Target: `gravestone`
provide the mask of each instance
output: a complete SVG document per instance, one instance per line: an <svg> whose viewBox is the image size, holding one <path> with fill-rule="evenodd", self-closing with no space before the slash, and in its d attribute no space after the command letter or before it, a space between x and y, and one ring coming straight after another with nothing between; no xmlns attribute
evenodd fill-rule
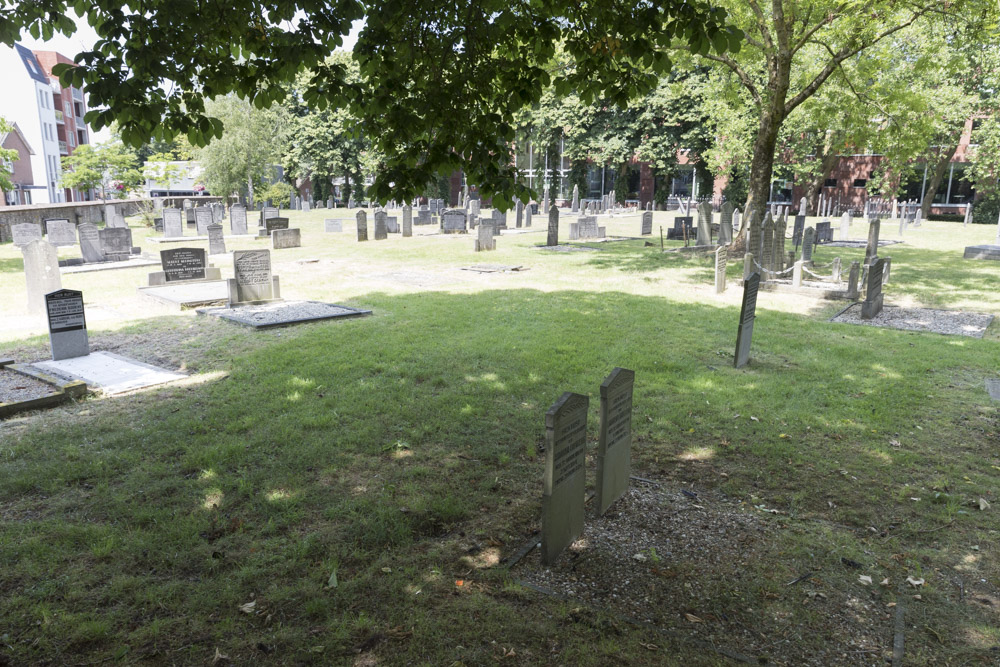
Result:
<svg viewBox="0 0 1000 667"><path fill-rule="evenodd" d="M386 216L385 220L387 233L391 233L393 234L400 233L401 230L398 221L398 217L394 216Z"/></svg>
<svg viewBox="0 0 1000 667"><path fill-rule="evenodd" d="M481 204L480 200L476 199L467 200L468 210L471 216L479 216L481 213Z"/></svg>
<svg viewBox="0 0 1000 667"><path fill-rule="evenodd" d="M38 238L24 245L20 249L22 253L28 300L28 309L32 312L43 312L45 305L45 295L62 288L59 267L57 250L54 246Z"/></svg>
<svg viewBox="0 0 1000 667"><path fill-rule="evenodd" d="M303 200L302 202L301 200L301 205L300 210L304 212L308 212L311 211L311 202L307 200Z"/></svg>
<svg viewBox="0 0 1000 667"><path fill-rule="evenodd" d="M839 232L839 240L848 240L850 235L851 218L851 214L847 212L844 212L841 217Z"/></svg>
<svg viewBox="0 0 1000 667"><path fill-rule="evenodd" d="M869 230L865 254L864 265L869 266L877 259L880 228L880 220L877 218L869 220Z"/></svg>
<svg viewBox="0 0 1000 667"><path fill-rule="evenodd" d="M543 191L543 197L541 213L546 216L549 212L550 205L549 196L549 186L546 184Z"/></svg>
<svg viewBox="0 0 1000 667"><path fill-rule="evenodd" d="M475 252L496 250L495 236L497 235L498 231L493 224L485 223L478 226L478 237L474 245Z"/></svg>
<svg viewBox="0 0 1000 667"><path fill-rule="evenodd" d="M589 397L567 392L547 412L545 418L547 445L545 455L545 470L543 482L542 532L541 542L542 562L548 566L583 532L584 524L585 480L585 458Z"/></svg>
<svg viewBox="0 0 1000 667"><path fill-rule="evenodd" d="M270 206L266 206L260 210L259 227L264 227L267 219L279 217L280 214L279 209Z"/></svg>
<svg viewBox="0 0 1000 667"><path fill-rule="evenodd" d="M232 235L246 235L248 231L246 207L237 204L230 207L230 226Z"/></svg>
<svg viewBox="0 0 1000 667"><path fill-rule="evenodd" d="M698 206L697 245L702 246L712 245L712 235L711 226L713 216L711 204L707 202L704 202Z"/></svg>
<svg viewBox="0 0 1000 667"><path fill-rule="evenodd" d="M465 211L461 209L444 210L441 216L441 231L444 233L463 233L467 232L467 217Z"/></svg>
<svg viewBox="0 0 1000 667"><path fill-rule="evenodd" d="M829 221L822 221L817 223L815 233L815 243L828 242L833 242L833 234L831 224Z"/></svg>
<svg viewBox="0 0 1000 667"><path fill-rule="evenodd" d="M748 225L748 247L747 252L752 254L755 257L760 257L762 241L762 222L759 215L754 211L750 211Z"/></svg>
<svg viewBox="0 0 1000 667"><path fill-rule="evenodd" d="M725 246L720 246L715 252L715 289L716 293L723 293L726 288L726 271L728 259L728 248Z"/></svg>
<svg viewBox="0 0 1000 667"><path fill-rule="evenodd" d="M160 256L164 283L207 279L207 261L206 250L199 248L171 248L160 252ZM150 284L157 284L160 280L150 277Z"/></svg>
<svg viewBox="0 0 1000 667"><path fill-rule="evenodd" d="M873 319L882 311L883 305L883 290L882 290L885 271L886 259L880 258L871 265L868 272L868 279L867 288L864 301L862 303L861 314L861 318L867 320Z"/></svg>
<svg viewBox="0 0 1000 667"><path fill-rule="evenodd" d="M76 245L77 239L76 226L66 219L51 219L45 221L47 233L47 241L51 244L57 247L66 247Z"/></svg>
<svg viewBox="0 0 1000 667"><path fill-rule="evenodd" d="M183 213L181 209L171 208L165 208L163 211L163 222L164 230L163 232L164 238L179 238L183 236L184 222L182 217Z"/></svg>
<svg viewBox="0 0 1000 667"><path fill-rule="evenodd" d="M737 208L733 213L732 228L734 235L740 232L742 219L741 216L741 211Z"/></svg>
<svg viewBox="0 0 1000 667"><path fill-rule="evenodd" d="M815 231L813 227L807 227L803 234L802 244L800 260L807 263L812 262L813 248L814 247Z"/></svg>
<svg viewBox="0 0 1000 667"><path fill-rule="evenodd" d="M380 210L375 212L374 217L374 240L386 240L388 232L387 228L386 213Z"/></svg>
<svg viewBox="0 0 1000 667"><path fill-rule="evenodd" d="M524 219L524 204L520 200L516 198L515 201L515 222L516 228L522 228Z"/></svg>
<svg viewBox="0 0 1000 667"><path fill-rule="evenodd" d="M52 361L86 356L90 353L82 291L59 289L44 295L48 323Z"/></svg>
<svg viewBox="0 0 1000 667"><path fill-rule="evenodd" d="M783 211L775 223L773 240L772 261L772 270L779 272L784 270L785 252L785 238L787 227L787 217Z"/></svg>
<svg viewBox="0 0 1000 667"><path fill-rule="evenodd" d="M412 208L409 204L402 207L402 237L412 237L413 233L413 227Z"/></svg>
<svg viewBox="0 0 1000 667"><path fill-rule="evenodd" d="M77 226L77 232L81 250L81 255L84 263L94 263L106 261L101 243L98 228L93 223L83 223Z"/></svg>
<svg viewBox="0 0 1000 667"><path fill-rule="evenodd" d="M105 205L105 224L106 228L123 228L127 226L125 222L124 217L119 214L115 205Z"/></svg>
<svg viewBox="0 0 1000 667"><path fill-rule="evenodd" d="M273 250L301 247L301 230L296 228L275 230L271 235L272 245Z"/></svg>
<svg viewBox="0 0 1000 667"><path fill-rule="evenodd" d="M641 226L641 235L652 235L652 228L653 216L652 212L647 211L642 213Z"/></svg>
<svg viewBox="0 0 1000 667"><path fill-rule="evenodd" d="M574 184L572 195L572 199L571 212L575 213L579 213L579 186Z"/></svg>
<svg viewBox="0 0 1000 667"><path fill-rule="evenodd" d="M215 222L211 207L202 206L195 208L196 234L200 236L207 236L207 227Z"/></svg>
<svg viewBox="0 0 1000 667"><path fill-rule="evenodd" d="M554 246L558 245L559 224L559 208L554 206L549 210L548 217L547 246Z"/></svg>
<svg viewBox="0 0 1000 667"><path fill-rule="evenodd" d="M495 227L498 234L500 230L507 229L507 213L495 208L492 211L492 223Z"/></svg>
<svg viewBox="0 0 1000 667"><path fill-rule="evenodd" d="M734 205L727 201L721 207L720 214L719 245L729 245L732 241L734 230Z"/></svg>
<svg viewBox="0 0 1000 667"><path fill-rule="evenodd" d="M233 251L234 279L229 280L230 290L230 306L243 303L271 300L277 297L274 292L274 281L271 271L270 250L237 250Z"/></svg>
<svg viewBox="0 0 1000 667"><path fill-rule="evenodd" d="M368 240L367 217L365 210L361 210L356 214L357 240L360 242Z"/></svg>
<svg viewBox="0 0 1000 667"><path fill-rule="evenodd" d="M131 228L107 228L99 230L100 241L103 253L106 259L112 261L124 261L128 259L132 251L132 237Z"/></svg>
<svg viewBox="0 0 1000 667"><path fill-rule="evenodd" d="M427 225L432 224L432 213L430 207L427 205L421 205L418 210L417 220L415 224L420 225Z"/></svg>
<svg viewBox="0 0 1000 667"><path fill-rule="evenodd" d="M213 224L220 224L224 217L224 207L219 203L214 203L209 206L212 213L212 220Z"/></svg>
<svg viewBox="0 0 1000 667"><path fill-rule="evenodd" d="M734 367L741 368L748 363L755 317L756 304L760 281L760 273L754 272L744 282L744 293L742 301L734 362Z"/></svg>
<svg viewBox="0 0 1000 667"><path fill-rule="evenodd" d="M324 222L324 228L326 233L343 233L343 221L339 219L326 219Z"/></svg>
<svg viewBox="0 0 1000 667"><path fill-rule="evenodd" d="M847 297L852 300L856 300L859 295L860 262L854 261L851 265L848 282Z"/></svg>
<svg viewBox="0 0 1000 667"><path fill-rule="evenodd" d="M42 240L43 236L41 227L34 223L18 223L10 226L14 246L23 247L36 240Z"/></svg>
<svg viewBox="0 0 1000 667"><path fill-rule="evenodd" d="M577 234L578 238L584 239L599 238L600 234L596 216L582 216L578 218L577 227Z"/></svg>
<svg viewBox="0 0 1000 667"><path fill-rule="evenodd" d="M271 235L274 231L278 230L289 229L289 219L281 217L273 217L265 219L264 223L263 234L258 235L266 237Z"/></svg>
<svg viewBox="0 0 1000 667"><path fill-rule="evenodd" d="M209 254L213 255L224 254L227 252L223 236L223 226L217 222L207 226L207 231L209 243Z"/></svg>
<svg viewBox="0 0 1000 667"><path fill-rule="evenodd" d="M192 206L190 206L185 208L186 225L189 227L195 227L195 208Z"/></svg>
<svg viewBox="0 0 1000 667"><path fill-rule="evenodd" d="M795 216L794 220L792 237L793 245L797 247L802 244L802 237L805 226L806 216L801 214Z"/></svg>
<svg viewBox="0 0 1000 667"><path fill-rule="evenodd" d="M800 200L798 212L799 216L805 217L807 213L807 199L804 195Z"/></svg>
<svg viewBox="0 0 1000 667"><path fill-rule="evenodd" d="M329 209L333 209L335 205L333 196L329 196L326 203L326 208Z"/></svg>
<svg viewBox="0 0 1000 667"><path fill-rule="evenodd" d="M625 494L629 488L631 455L631 430L634 380L634 371L616 367L600 386L600 425L597 457L596 506L598 515L603 515L611 505Z"/></svg>
<svg viewBox="0 0 1000 667"><path fill-rule="evenodd" d="M765 281L769 279L768 271L774 271L773 266L774 259L773 255L774 245L774 221L770 212L766 212L762 229L761 256L762 277Z"/></svg>
<svg viewBox="0 0 1000 667"><path fill-rule="evenodd" d="M525 220L524 227L528 228L532 227L532 219L534 210L532 205L529 203L525 208Z"/></svg>

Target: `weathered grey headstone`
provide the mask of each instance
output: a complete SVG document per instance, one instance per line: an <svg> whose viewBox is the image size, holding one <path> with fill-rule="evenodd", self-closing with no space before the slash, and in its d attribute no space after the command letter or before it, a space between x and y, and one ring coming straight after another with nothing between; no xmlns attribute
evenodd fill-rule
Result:
<svg viewBox="0 0 1000 667"><path fill-rule="evenodd" d="M541 213L546 216L549 212L550 207L549 192L549 187L547 184L544 186L544 190Z"/></svg>
<svg viewBox="0 0 1000 667"><path fill-rule="evenodd" d="M202 236L207 236L207 227L215 222L211 207L201 206L196 208L195 209L195 216L197 235Z"/></svg>
<svg viewBox="0 0 1000 667"><path fill-rule="evenodd" d="M597 455L596 504L598 515L603 515L611 505L625 494L629 488L631 456L631 430L634 380L634 371L616 367L600 386L600 425Z"/></svg>
<svg viewBox="0 0 1000 667"><path fill-rule="evenodd" d="M757 296L759 291L760 273L754 272L744 282L744 295L743 295L734 361L734 367L740 368L746 365L749 360L749 356L754 325Z"/></svg>
<svg viewBox="0 0 1000 667"><path fill-rule="evenodd" d="M324 228L326 233L343 233L343 221L339 219L326 219L324 222Z"/></svg>
<svg viewBox="0 0 1000 667"><path fill-rule="evenodd" d="M545 455L545 470L543 484L542 532L542 562L550 565L583 532L584 524L585 480L585 457L589 398L583 395L567 392L549 409L545 417L547 445Z"/></svg>
<svg viewBox="0 0 1000 667"><path fill-rule="evenodd" d="M579 212L579 186L575 184L573 188L572 197L571 212L575 213Z"/></svg>
<svg viewBox="0 0 1000 667"><path fill-rule="evenodd" d="M61 289L61 278L59 270L57 250L54 246L42 240L38 239L28 243L20 248L22 253L28 300L28 309L32 312L42 312L45 307L45 294Z"/></svg>
<svg viewBox="0 0 1000 667"><path fill-rule="evenodd" d="M726 245L732 242L733 235L734 231L733 227L734 217L734 205L728 201L722 204L720 211L720 220L719 245Z"/></svg>
<svg viewBox="0 0 1000 667"><path fill-rule="evenodd" d="M207 261L206 250L199 248L172 248L160 251L160 256L164 279L166 283L181 281L202 280L206 278Z"/></svg>
<svg viewBox="0 0 1000 667"><path fill-rule="evenodd" d="M800 260L807 263L812 262L813 248L814 247L815 231L813 227L807 227L803 234L801 253Z"/></svg>
<svg viewBox="0 0 1000 667"><path fill-rule="evenodd" d="M559 211L558 207L554 206L549 209L548 218L547 246L554 246L558 245L559 225Z"/></svg>
<svg viewBox="0 0 1000 667"><path fill-rule="evenodd" d="M329 196L326 203L326 208L329 209L333 209L335 205L334 198L331 196Z"/></svg>
<svg viewBox="0 0 1000 667"><path fill-rule="evenodd" d="M365 210L361 210L356 214L357 240L360 242L368 240L367 217Z"/></svg>
<svg viewBox="0 0 1000 667"><path fill-rule="evenodd" d="M712 234L711 227L713 215L711 203L704 202L698 206L697 241L697 245L702 246L712 245Z"/></svg>
<svg viewBox="0 0 1000 667"><path fill-rule="evenodd" d="M51 244L57 247L66 247L76 245L77 239L76 226L66 219L49 219L45 221L47 241Z"/></svg>
<svg viewBox="0 0 1000 667"><path fill-rule="evenodd" d="M808 204L807 199L804 195L800 200L798 212L798 215L805 217L807 213L807 208Z"/></svg>
<svg viewBox="0 0 1000 667"><path fill-rule="evenodd" d="M464 210L460 209L444 210L441 216L441 231L444 233L465 233L467 230L467 216Z"/></svg>
<svg viewBox="0 0 1000 667"><path fill-rule="evenodd" d="M303 212L307 212L311 211L311 202L307 200L303 200L301 203L301 209Z"/></svg>
<svg viewBox="0 0 1000 667"><path fill-rule="evenodd" d="M259 226L264 227L267 219L274 218L281 216L278 208L266 206L260 210L260 219Z"/></svg>
<svg viewBox="0 0 1000 667"><path fill-rule="evenodd" d="M478 226L478 236L474 246L475 252L496 250L495 236L497 235L498 231L492 223L485 223Z"/></svg>
<svg viewBox="0 0 1000 667"><path fill-rule="evenodd" d="M578 238L583 239L588 239L597 238L600 236L597 218L593 216L582 216L578 218L577 226L578 234Z"/></svg>
<svg viewBox="0 0 1000 667"><path fill-rule="evenodd" d="M107 228L99 230L99 235L103 253L106 259L113 261L123 261L128 259L131 254L132 248L132 235L131 228Z"/></svg>
<svg viewBox="0 0 1000 667"><path fill-rule="evenodd" d="M641 235L652 235L653 212L647 211L642 213L641 224Z"/></svg>
<svg viewBox="0 0 1000 667"><path fill-rule="evenodd" d="M762 235L762 221L759 216L754 210L747 213L749 217L748 224L748 252L752 254L757 258L761 257Z"/></svg>
<svg viewBox="0 0 1000 667"><path fill-rule="evenodd" d="M471 199L467 201L468 209L470 215L475 216L479 216L481 213L481 201L478 199Z"/></svg>
<svg viewBox="0 0 1000 667"><path fill-rule="evenodd" d="M397 216L389 216L387 215L385 219L386 225L386 231L393 234L400 233L401 230Z"/></svg>
<svg viewBox="0 0 1000 667"><path fill-rule="evenodd" d="M183 214L182 209L170 208L165 208L163 211L164 238L178 238L183 236L184 227Z"/></svg>
<svg viewBox="0 0 1000 667"><path fill-rule="evenodd" d="M774 234L774 228L775 224L770 212L766 212L762 228L761 259L760 263L763 270L763 278L766 282L770 277L767 272L774 270L773 266Z"/></svg>
<svg viewBox="0 0 1000 667"><path fill-rule="evenodd" d="M784 270L785 252L785 238L787 227L787 220L786 216L782 211L775 223L773 240L772 261L772 271L779 272Z"/></svg>
<svg viewBox="0 0 1000 667"><path fill-rule="evenodd" d="M386 240L388 232L386 218L388 217L384 211L379 210L374 213L374 240Z"/></svg>
<svg viewBox="0 0 1000 667"><path fill-rule="evenodd" d="M507 212L494 208L492 211L492 223L495 227L497 231L507 229Z"/></svg>
<svg viewBox="0 0 1000 667"><path fill-rule="evenodd" d="M213 255L224 254L227 252L223 235L223 226L217 222L207 226L207 232L209 243L209 254Z"/></svg>
<svg viewBox="0 0 1000 667"><path fill-rule="evenodd" d="M94 263L106 261L101 243L98 228L93 223L82 223L76 227L81 249L81 255L84 263Z"/></svg>
<svg viewBox="0 0 1000 667"><path fill-rule="evenodd" d="M839 240L848 240L850 235L851 218L851 214L847 212L842 213L839 230Z"/></svg>
<svg viewBox="0 0 1000 667"><path fill-rule="evenodd" d="M874 262L877 257L879 245L880 221L878 218L869 219L869 230L865 253L864 265L868 266Z"/></svg>
<svg viewBox="0 0 1000 667"><path fill-rule="evenodd" d="M274 230L271 235L272 245L272 249L283 249L301 247L301 231L297 228L290 228L288 229Z"/></svg>
<svg viewBox="0 0 1000 667"><path fill-rule="evenodd" d="M532 227L533 207L530 202L525 208L525 220L524 227L528 228Z"/></svg>
<svg viewBox="0 0 1000 667"><path fill-rule="evenodd" d="M18 223L10 226L14 246L23 247L36 240L42 240L43 236L41 227L34 223Z"/></svg>
<svg viewBox="0 0 1000 667"><path fill-rule="evenodd" d="M523 228L524 210L524 204L517 198L515 198L515 224L516 228Z"/></svg>
<svg viewBox="0 0 1000 667"><path fill-rule="evenodd" d="M44 295L49 330L51 354L54 361L85 356L90 353L82 291L59 289Z"/></svg>
<svg viewBox="0 0 1000 667"><path fill-rule="evenodd" d="M412 237L413 233L413 225L412 208L409 204L402 207L402 237Z"/></svg>
<svg viewBox="0 0 1000 667"><path fill-rule="evenodd" d="M802 237L805 227L806 215L797 215L794 219L792 237L793 245L797 247L802 244Z"/></svg>
<svg viewBox="0 0 1000 667"><path fill-rule="evenodd" d="M715 287L716 293L723 293L726 288L726 273L728 258L728 250L727 246L720 246L715 252Z"/></svg>
<svg viewBox="0 0 1000 667"><path fill-rule="evenodd" d="M859 294L860 263L856 261L853 261L849 273L847 296L849 299L854 300L858 298Z"/></svg>
<svg viewBox="0 0 1000 667"><path fill-rule="evenodd" d="M288 229L289 227L289 218L279 217L269 217L264 222L264 232L263 236L270 236L274 231Z"/></svg>
<svg viewBox="0 0 1000 667"><path fill-rule="evenodd" d="M237 204L230 207L230 226L232 235L247 235L247 215L245 207Z"/></svg>
<svg viewBox="0 0 1000 667"><path fill-rule="evenodd" d="M432 213L430 207L427 205L421 205L418 210L417 217L415 224L420 225L427 225L432 224Z"/></svg>
<svg viewBox="0 0 1000 667"><path fill-rule="evenodd" d="M269 300L274 298L273 283L269 250L237 250L233 252L234 276L230 293L230 304Z"/></svg>
<svg viewBox="0 0 1000 667"><path fill-rule="evenodd" d="M870 320L877 316L882 310L883 306L883 293L882 289L885 272L886 259L878 259L870 267L868 273L868 281L865 298L862 303L861 314L862 319Z"/></svg>

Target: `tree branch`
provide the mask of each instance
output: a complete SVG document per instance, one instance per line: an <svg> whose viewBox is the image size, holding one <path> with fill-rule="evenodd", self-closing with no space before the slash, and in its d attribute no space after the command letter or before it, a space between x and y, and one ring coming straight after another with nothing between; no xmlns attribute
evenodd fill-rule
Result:
<svg viewBox="0 0 1000 667"><path fill-rule="evenodd" d="M765 45L772 53L774 50L774 44L770 33L767 27L768 23L757 1L758 0L747 0L756 18L761 31L761 35Z"/></svg>
<svg viewBox="0 0 1000 667"><path fill-rule="evenodd" d="M751 94L755 102L759 105L761 104L761 97L756 87L753 82L744 70L731 58L726 55L718 56L710 54L702 54L703 58L721 63L727 66L737 75L744 86Z"/></svg>

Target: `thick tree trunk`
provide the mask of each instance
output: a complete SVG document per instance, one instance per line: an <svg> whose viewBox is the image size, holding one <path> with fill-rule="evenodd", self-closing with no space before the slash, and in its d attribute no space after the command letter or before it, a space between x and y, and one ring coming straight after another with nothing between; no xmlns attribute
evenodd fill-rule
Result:
<svg viewBox="0 0 1000 667"><path fill-rule="evenodd" d="M248 198L252 207L254 200L254 190L253 185L252 178L248 173Z"/></svg>
<svg viewBox="0 0 1000 667"><path fill-rule="evenodd" d="M922 219L927 219L934 198L948 170L951 160L957 150L957 144L951 146L946 152L939 153L938 160L928 182L921 205L921 215Z"/></svg>
<svg viewBox="0 0 1000 667"><path fill-rule="evenodd" d="M770 191L775 149L779 129L783 119L772 110L765 110L761 116L757 136L754 143L748 188L748 197L744 210L743 220L739 234L742 238L748 226L751 212L755 212L759 217L764 215Z"/></svg>

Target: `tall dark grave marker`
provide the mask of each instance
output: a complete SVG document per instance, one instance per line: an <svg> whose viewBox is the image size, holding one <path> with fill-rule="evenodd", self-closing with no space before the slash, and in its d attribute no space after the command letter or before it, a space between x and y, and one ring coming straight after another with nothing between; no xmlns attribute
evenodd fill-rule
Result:
<svg viewBox="0 0 1000 667"><path fill-rule="evenodd" d="M628 490L630 477L632 404L634 380L634 371L616 367L600 386L600 431L597 458L596 504L598 514L603 515L611 505Z"/></svg>
<svg viewBox="0 0 1000 667"><path fill-rule="evenodd" d="M760 276L759 272L753 272L744 283L744 292L741 309L734 361L734 366L739 369L748 363L755 318L756 303L759 290Z"/></svg>
<svg viewBox="0 0 1000 667"><path fill-rule="evenodd" d="M549 210L548 217L547 246L558 246L559 226L559 210L557 206L552 206Z"/></svg>
<svg viewBox="0 0 1000 667"><path fill-rule="evenodd" d="M567 391L547 412L545 418L547 444L543 485L542 532L542 561L546 564L552 564L560 553L582 534L584 526L585 478L585 458L589 397Z"/></svg>
<svg viewBox="0 0 1000 667"><path fill-rule="evenodd" d="M89 344L82 291L60 289L44 295L48 322L52 360L59 360L89 355Z"/></svg>

